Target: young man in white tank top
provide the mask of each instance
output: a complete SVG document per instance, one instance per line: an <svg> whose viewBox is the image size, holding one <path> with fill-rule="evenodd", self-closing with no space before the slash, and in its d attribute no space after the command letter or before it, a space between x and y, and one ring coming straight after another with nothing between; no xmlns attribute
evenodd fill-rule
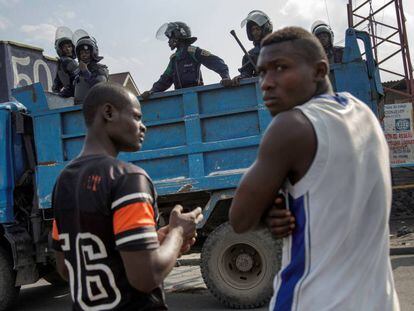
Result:
<svg viewBox="0 0 414 311"><path fill-rule="evenodd" d="M289 27L276 32L264 38L258 62L261 88L265 105L274 117L261 142L257 159L244 176L239 185L230 210L230 222L236 232L240 233L255 229L274 201L279 189L286 191L289 210L295 219L295 227L290 235L284 239L282 268L275 278L274 294L268 309L278 311L291 310L300 311L307 310L399 311L399 303L395 290L389 256L389 233L388 222L391 203L391 184L387 144L378 121L366 105L348 93L334 93L328 79L329 67L324 51L318 40L308 32L298 27Z"/></svg>

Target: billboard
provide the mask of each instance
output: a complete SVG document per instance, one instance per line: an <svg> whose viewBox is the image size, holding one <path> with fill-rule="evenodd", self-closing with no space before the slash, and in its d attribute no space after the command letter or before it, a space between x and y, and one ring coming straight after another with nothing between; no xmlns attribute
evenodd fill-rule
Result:
<svg viewBox="0 0 414 311"><path fill-rule="evenodd" d="M393 167L406 166L414 166L414 142L413 119L413 108L412 103L396 103L394 104L390 104L384 105L384 121L383 123L385 135L389 145L391 166Z"/></svg>

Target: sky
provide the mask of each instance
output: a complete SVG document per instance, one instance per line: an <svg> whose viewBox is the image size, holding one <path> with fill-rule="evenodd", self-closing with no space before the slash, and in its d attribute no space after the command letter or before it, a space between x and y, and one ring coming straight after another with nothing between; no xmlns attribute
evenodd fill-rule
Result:
<svg viewBox="0 0 414 311"><path fill-rule="evenodd" d="M20 42L43 48L46 56L57 56L54 47L54 39L55 31L58 26L66 26L74 30L82 28L97 39L100 53L105 58L101 61L108 66L111 73L130 71L140 91L148 90L166 68L171 52L166 41L160 41L155 38L155 33L163 23L173 21L182 21L190 25L194 37L198 37L195 45L207 50L223 58L229 67L231 76L237 76L243 54L233 37L229 33L233 28L247 49L253 46L247 39L245 29L240 29L240 23L252 9L260 9L268 14L273 23L274 30L287 26L299 26L309 29L314 21L319 19L330 23L335 35L335 42L342 46L345 31L348 26L346 5L348 0L221 0L198 1L190 0L119 0L115 1L105 0L71 0L0 0L0 39ZM409 43L414 57L414 0L402 0L406 17ZM377 16L378 21L396 25L394 7L389 7L384 13ZM220 76L204 67L202 70L205 84L216 83L220 80ZM394 57L384 67L401 71L401 63L398 57ZM383 58L397 49L389 44L383 44L379 53ZM372 0L373 11L389 1L387 0ZM380 27L376 30L382 35L387 35L387 29ZM383 75L382 80L396 79L396 76ZM366 0L353 0L354 8Z"/></svg>

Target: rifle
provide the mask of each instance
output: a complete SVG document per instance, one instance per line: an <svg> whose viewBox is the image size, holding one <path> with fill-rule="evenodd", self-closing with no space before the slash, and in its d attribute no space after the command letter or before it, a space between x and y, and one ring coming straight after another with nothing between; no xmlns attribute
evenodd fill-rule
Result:
<svg viewBox="0 0 414 311"><path fill-rule="evenodd" d="M253 61L251 57L248 53L246 49L245 49L243 45L237 36L234 30L231 30L230 33L233 36L248 59L249 61L252 65L256 73L257 72L258 72L257 66L256 65Z"/></svg>

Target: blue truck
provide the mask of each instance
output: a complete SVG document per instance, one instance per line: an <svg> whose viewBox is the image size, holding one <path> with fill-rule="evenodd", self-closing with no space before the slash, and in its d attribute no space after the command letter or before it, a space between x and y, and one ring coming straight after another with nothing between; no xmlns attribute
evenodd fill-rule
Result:
<svg viewBox="0 0 414 311"><path fill-rule="evenodd" d="M176 204L182 204L187 210L202 205L204 218L198 226L199 237L203 241L200 262L203 278L209 289L219 301L229 307L242 308L257 307L267 303L272 293L272 280L280 265L281 245L266 229L240 235L233 233L228 224L228 209L238 183L243 173L254 161L260 140L271 118L263 104L258 79L244 79L239 87L225 88L217 84L155 94L148 101L142 102L143 119L148 129L143 148L140 152L120 154L120 158L138 165L146 170L153 179L159 196L160 219L161 225L167 223L170 210ZM0 310L6 310L17 299L20 286L33 283L42 277L53 283L61 282L54 269L53 252L50 247L50 234L53 217L51 206L51 192L57 176L64 166L79 154L85 134L85 128L81 106L74 106L72 99L64 99L45 91L40 82L14 89L12 93L14 100L0 104ZM365 101L378 116L378 102L383 93L368 34L347 29L343 64L332 64L331 75L336 90L350 92ZM363 57L357 41L363 42L365 57Z"/></svg>

